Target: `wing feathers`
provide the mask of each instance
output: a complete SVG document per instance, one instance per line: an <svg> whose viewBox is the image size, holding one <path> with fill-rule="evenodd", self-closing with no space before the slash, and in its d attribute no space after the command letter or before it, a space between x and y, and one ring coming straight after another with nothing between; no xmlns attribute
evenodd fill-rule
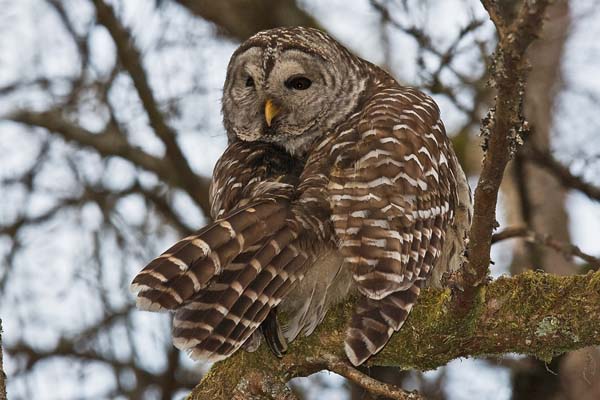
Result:
<svg viewBox="0 0 600 400"><path fill-rule="evenodd" d="M429 274L438 260L443 246L445 228L452 219L457 194L454 176L447 161L453 157L439 115L439 111L427 96L411 88L397 88L380 94L380 101L369 102L355 131L356 143L339 147L334 155L335 162L328 188L331 195L332 218L340 249L353 273L354 280L362 297L348 331L346 341L346 354L355 365L360 364L383 347L392 333L402 326L418 296L421 283Z"/></svg>
<svg viewBox="0 0 600 400"><path fill-rule="evenodd" d="M175 315L173 332L174 342L177 347L188 351L192 357L214 361L222 359L232 353L244 343L265 319L269 313L280 301L290 288L292 283L299 278L298 271L306 263L307 257L304 252L299 251L295 243L298 235L294 225L286 225L267 240L265 244L251 256L247 253L243 253L232 262L233 266L243 264L245 267L232 270L226 268L216 282L205 290L193 301L183 306Z"/></svg>
<svg viewBox="0 0 600 400"><path fill-rule="evenodd" d="M173 310L192 298L198 291L207 286L213 277L220 275L225 267L229 265L234 258L254 244L259 242L284 224L288 212L286 202L266 201L238 210L229 216L217 221L195 234L181 240L145 267L134 279L130 289L137 294L137 304L139 308L152 311Z"/></svg>
<svg viewBox="0 0 600 400"><path fill-rule="evenodd" d="M406 290L393 293L380 300L374 300L364 297L360 299L346 335L345 344L345 351L350 361L356 366L361 364L374 354L380 351L388 341L394 331L398 331L404 323L417 299L420 292L420 282L418 281Z"/></svg>

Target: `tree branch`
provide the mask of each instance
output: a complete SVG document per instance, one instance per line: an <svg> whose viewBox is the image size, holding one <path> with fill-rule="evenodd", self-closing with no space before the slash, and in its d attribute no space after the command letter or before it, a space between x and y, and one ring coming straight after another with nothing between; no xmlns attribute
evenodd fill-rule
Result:
<svg viewBox="0 0 600 400"><path fill-rule="evenodd" d="M551 154L542 151L532 146L528 146L524 153L528 160L543 168L557 178L564 187L574 189L581 191L591 199L596 201L600 201L600 187L592 185L580 177L572 174L567 167L554 158Z"/></svg>
<svg viewBox="0 0 600 400"><path fill-rule="evenodd" d="M174 0L192 13L215 24L225 34L237 40L242 41L259 31L280 26L302 26L319 28L318 22L311 16L299 8L295 0L254 0L250 2L245 0L210 1L186 0Z"/></svg>
<svg viewBox="0 0 600 400"><path fill-rule="evenodd" d="M116 132L108 130L97 134L86 130L64 119L60 110L56 109L44 112L20 111L2 117L2 119L16 122L35 127L39 127L60 135L64 140L76 143L82 146L91 148L103 156L114 156L121 157L140 167L156 174L160 179L178 187L177 171L162 159L151 155L138 148L134 147L121 135ZM207 179L203 184L208 185Z"/></svg>
<svg viewBox="0 0 600 400"><path fill-rule="evenodd" d="M510 227L492 235L492 243L496 243L505 240L513 238L523 238L528 241L546 246L553 249L567 258L574 256L576 256L589 263L596 269L600 269L600 259L598 258L583 252L579 247L570 243L562 242L553 238L551 235L543 234L538 233L525 227Z"/></svg>
<svg viewBox="0 0 600 400"><path fill-rule="evenodd" d="M489 272L491 240L493 231L497 225L495 212L499 190L506 166L520 141L520 134L527 129L522 116L524 85L523 81L526 69L525 51L541 28L543 16L549 1L524 2L518 15L508 28L497 12L497 4L491 0L483 0L482 2L490 14L498 31L500 41L494 57L491 81L497 89L495 105L483 121L482 132L484 139L484 150L487 150L483 163L482 171L475 192L473 221L469 236L469 261L462 272L462 286L472 293L471 288L484 282Z"/></svg>
<svg viewBox="0 0 600 400"><path fill-rule="evenodd" d="M338 374L355 383L366 390L373 395L382 396L386 398L397 400L424 400L418 393L408 392L396 386L379 381L363 373L357 369L348 362L341 358L331 355L326 355L314 360L308 358L307 363L311 363L315 365L315 369L325 369Z"/></svg>
<svg viewBox="0 0 600 400"><path fill-rule="evenodd" d="M206 180L201 180L192 170L182 152L176 140L176 133L167 123L165 117L159 108L147 78L147 76L142 64L142 58L130 34L120 22L116 16L112 7L101 0L92 0L96 10L97 21L107 29L116 46L120 61L131 77L139 97L148 116L150 124L157 135L165 145L167 158L175 168L182 183L182 187L203 210L209 216L208 184Z"/></svg>
<svg viewBox="0 0 600 400"><path fill-rule="evenodd" d="M514 277L502 277L479 289L468 314L458 310L450 290L425 289L402 330L394 335L384 349L368 361L368 365L396 366L402 369L430 370L439 367L456 358L500 355L509 352L531 355L546 361L564 352L592 345L600 345L600 272L591 272L586 275L560 276L530 271ZM267 371L282 384L296 376L305 376L329 367L313 360L323 360L323 353L343 358L343 345L345 330L354 308L354 302L350 301L330 311L324 321L311 336L298 338L291 344L287 355L279 360L263 345L254 353L239 351L228 359L216 364L189 396L189 400L210 399L215 400L228 399L237 387L249 374Z"/></svg>

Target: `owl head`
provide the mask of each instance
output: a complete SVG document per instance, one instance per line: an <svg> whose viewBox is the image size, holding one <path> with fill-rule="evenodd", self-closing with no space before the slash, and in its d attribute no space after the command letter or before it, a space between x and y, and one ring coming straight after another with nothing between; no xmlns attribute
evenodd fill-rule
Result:
<svg viewBox="0 0 600 400"><path fill-rule="evenodd" d="M222 102L224 124L230 140L259 141L273 143L285 148L291 155L302 155L314 140L348 117L358 104L366 82L363 65L364 61L355 56L328 35L316 29L298 27L274 29L260 32L245 41L233 54L228 67Z"/></svg>

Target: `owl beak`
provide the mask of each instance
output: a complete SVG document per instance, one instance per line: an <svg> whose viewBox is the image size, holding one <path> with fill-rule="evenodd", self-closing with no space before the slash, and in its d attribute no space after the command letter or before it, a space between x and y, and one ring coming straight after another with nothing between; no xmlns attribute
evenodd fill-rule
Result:
<svg viewBox="0 0 600 400"><path fill-rule="evenodd" d="M268 126L269 127L270 127L273 119L279 112L280 110L281 109L270 100L266 100L265 105L265 119Z"/></svg>

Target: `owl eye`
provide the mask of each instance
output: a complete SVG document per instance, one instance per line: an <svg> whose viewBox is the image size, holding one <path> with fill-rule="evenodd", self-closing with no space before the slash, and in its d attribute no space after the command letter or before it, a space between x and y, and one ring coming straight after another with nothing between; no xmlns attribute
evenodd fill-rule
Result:
<svg viewBox="0 0 600 400"><path fill-rule="evenodd" d="M290 89L301 90L305 90L309 88L311 86L312 82L311 80L305 77L295 77L289 79L285 82L285 86Z"/></svg>
<svg viewBox="0 0 600 400"><path fill-rule="evenodd" d="M252 77L248 77L246 80L245 85L247 87L254 87L254 81Z"/></svg>

